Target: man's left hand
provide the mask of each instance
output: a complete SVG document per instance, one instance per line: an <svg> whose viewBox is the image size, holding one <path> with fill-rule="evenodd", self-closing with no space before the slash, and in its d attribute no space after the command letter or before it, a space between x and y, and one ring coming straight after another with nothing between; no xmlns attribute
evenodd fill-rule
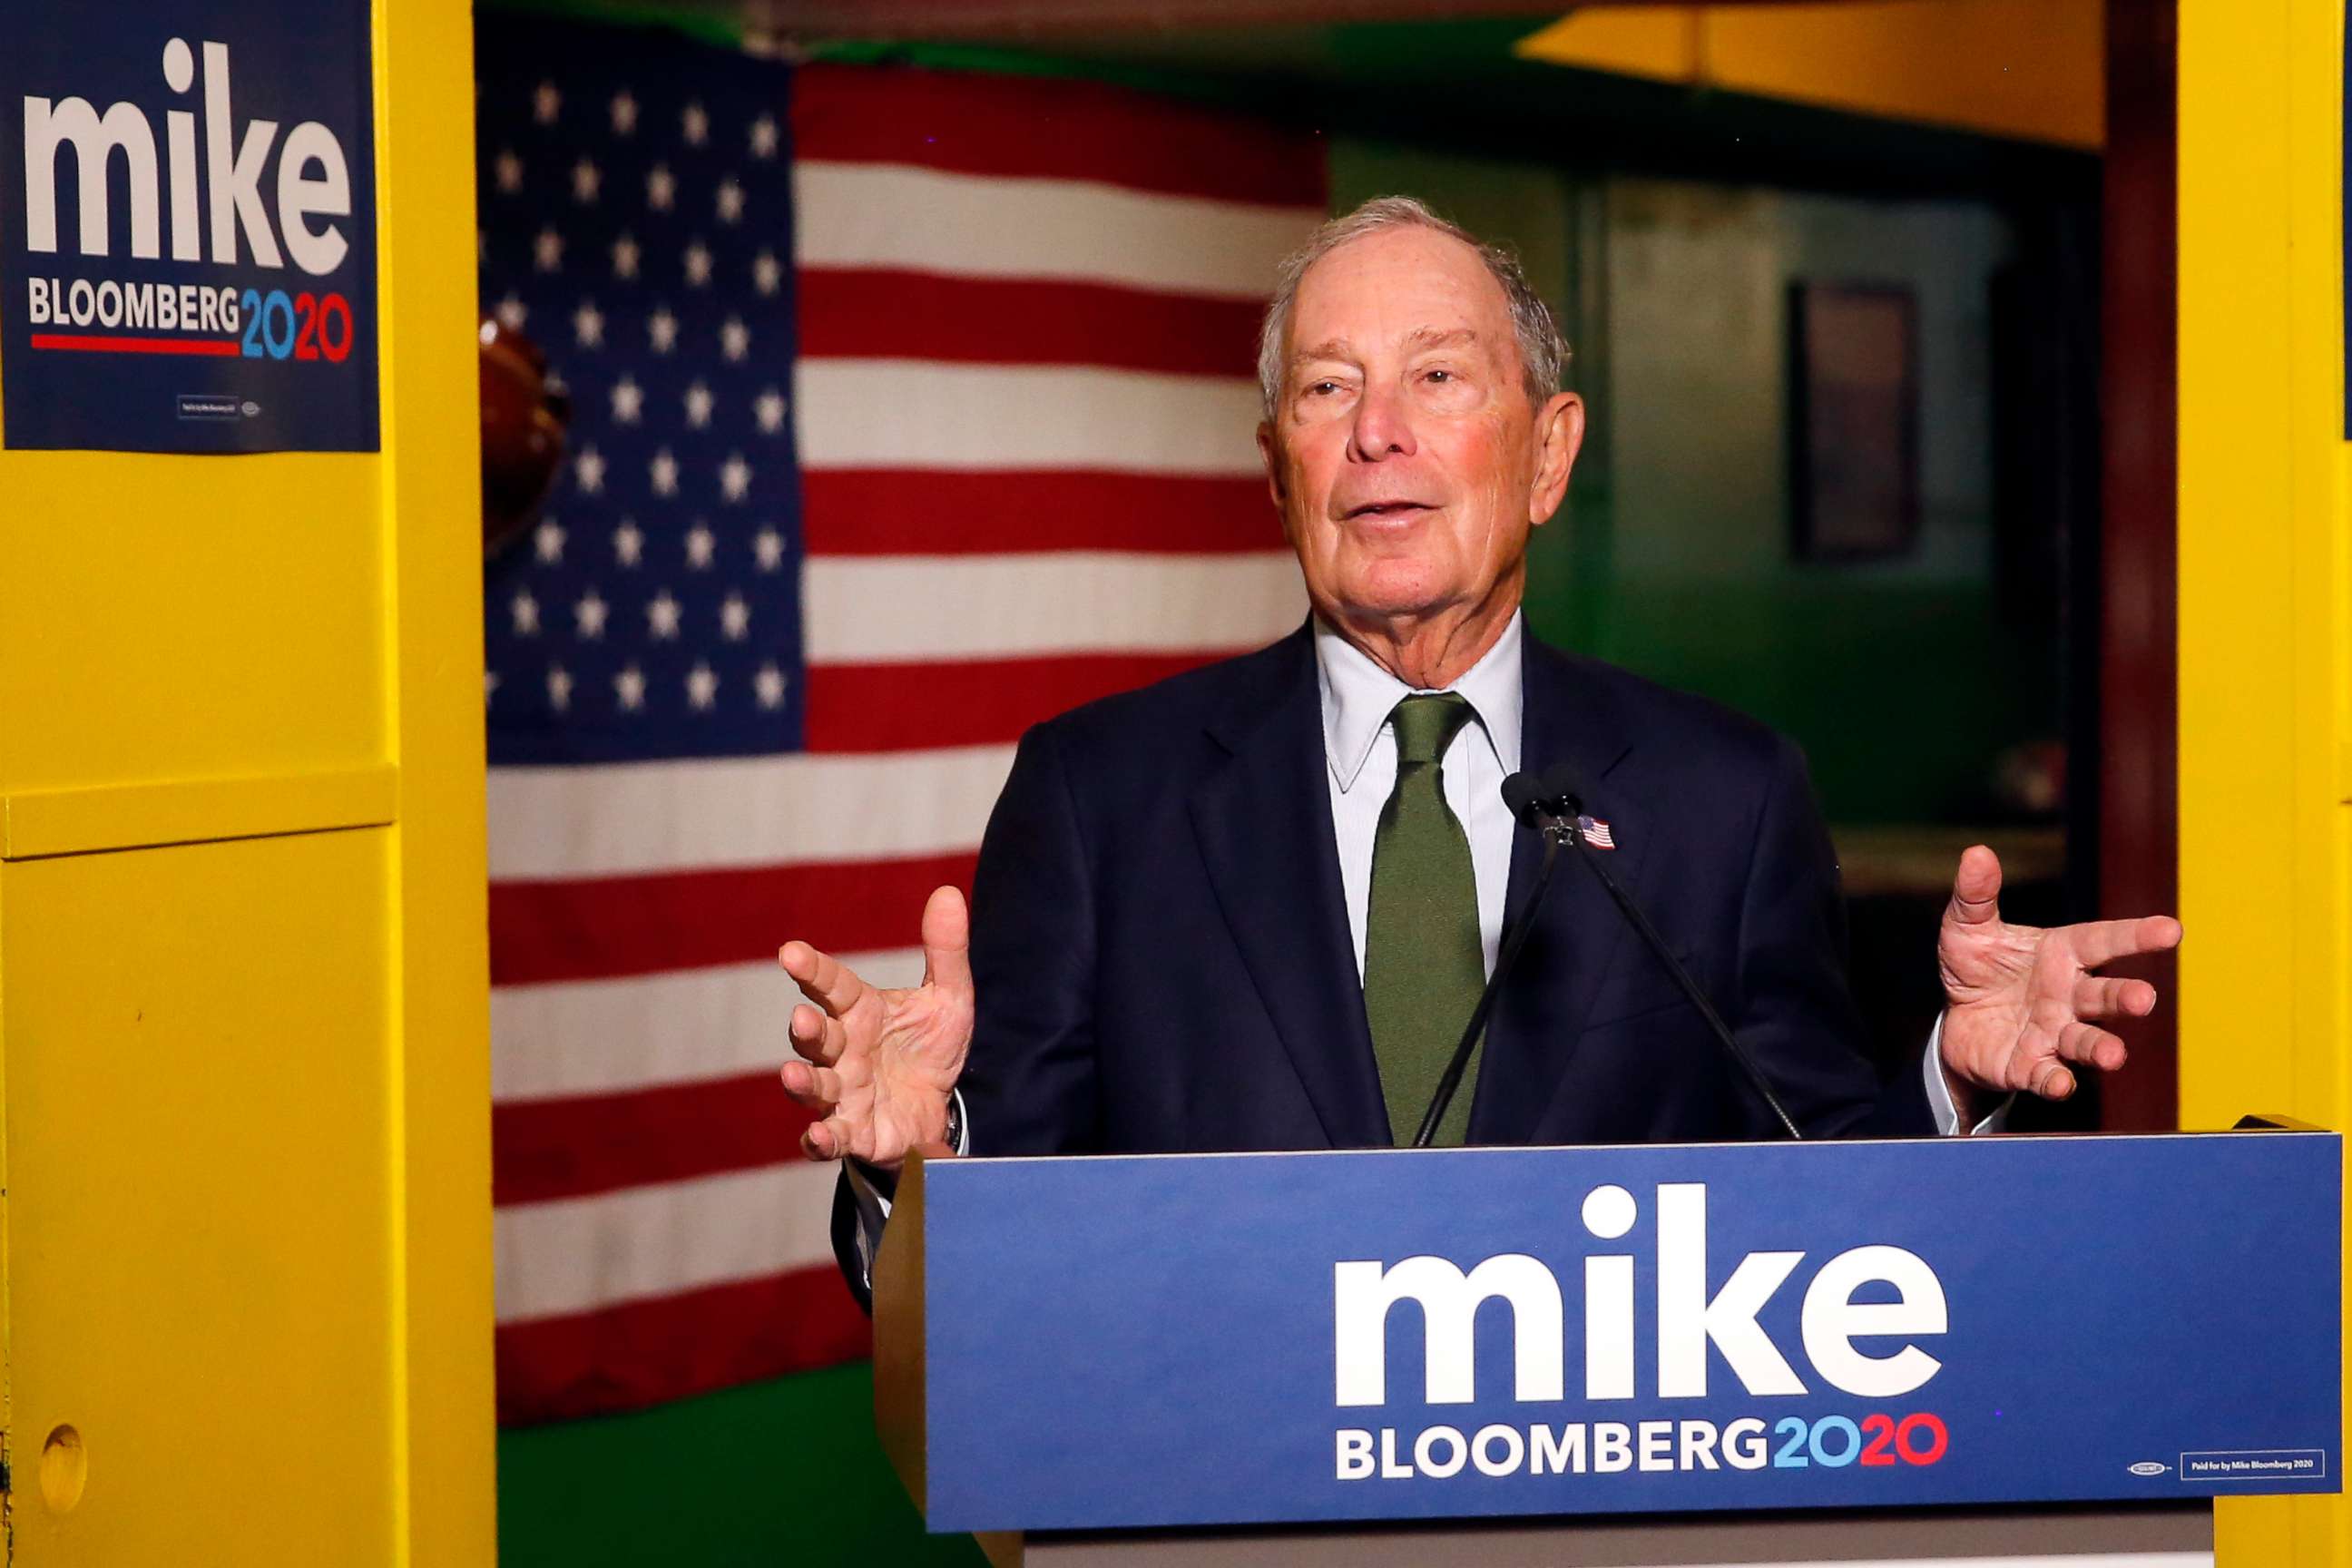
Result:
<svg viewBox="0 0 2352 1568"><path fill-rule="evenodd" d="M1943 1069L1966 1121L1975 1120L1972 1100L2021 1089L2055 1100L2073 1094L2081 1066L2111 1071L2123 1065L2127 1052L2121 1038L2090 1020L2148 1015L2157 1004L2157 989L2147 982L2092 973L2108 963L2177 947L2183 928L2168 915L2115 920L2044 929L2005 923L1997 910L2001 874L1998 857L1984 846L1964 852L1940 931L1937 954L1947 999L1941 1038Z"/></svg>

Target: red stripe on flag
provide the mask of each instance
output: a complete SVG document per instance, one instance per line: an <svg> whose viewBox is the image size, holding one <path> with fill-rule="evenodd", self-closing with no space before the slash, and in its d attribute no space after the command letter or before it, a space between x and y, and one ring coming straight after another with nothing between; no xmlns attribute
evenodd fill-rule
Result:
<svg viewBox="0 0 2352 1568"><path fill-rule="evenodd" d="M143 337L35 333L29 337L29 346L35 350L230 357L239 354L239 344L234 340L191 340Z"/></svg>
<svg viewBox="0 0 2352 1568"><path fill-rule="evenodd" d="M498 1421L512 1426L632 1410L746 1382L827 1366L871 1354L870 1326L835 1269L826 1266L615 1306L572 1316L501 1326L495 1331Z"/></svg>
<svg viewBox="0 0 2352 1568"><path fill-rule="evenodd" d="M616 1093L493 1104L494 1162L493 1201L499 1205L584 1196L627 1187L767 1166L799 1158L799 1140L813 1116L787 1097L775 1073L764 1071L698 1082L648 1087ZM788 1008L779 1000L778 1063L787 1051L781 1022ZM792 997L791 985L779 975L780 996Z"/></svg>
<svg viewBox="0 0 2352 1568"><path fill-rule="evenodd" d="M1087 701L1139 687L1227 656L1220 651L1168 655L1060 655L1027 659L926 664L827 665L813 668L806 689L805 743L812 752L856 753L999 743L1016 740L1028 727Z"/></svg>
<svg viewBox="0 0 2352 1568"><path fill-rule="evenodd" d="M1262 479L1182 477L1098 472L1042 471L973 472L843 469L803 472L803 542L811 555L940 555L1016 553L1066 550L1195 553L1269 551L1285 547L1279 521Z"/></svg>
<svg viewBox="0 0 2352 1568"><path fill-rule="evenodd" d="M961 278L916 272L805 268L796 274L801 357L904 358L1000 363L1088 364L1154 372L1246 377L1254 374L1261 302L1212 300L1091 283Z"/></svg>
<svg viewBox="0 0 2352 1568"><path fill-rule="evenodd" d="M1322 207L1326 191L1323 144L1315 136L1097 83L888 68L818 65L801 68L793 77L793 153L796 159L911 164L966 174L1087 180L1183 195L1272 205Z"/></svg>
<svg viewBox="0 0 2352 1568"><path fill-rule="evenodd" d="M968 852L919 858L714 869L557 881L493 882L489 890L492 982L504 984L605 978L751 962L771 957L782 943L798 937L839 952L906 947L913 938L928 894L942 883L969 889L977 855Z"/></svg>

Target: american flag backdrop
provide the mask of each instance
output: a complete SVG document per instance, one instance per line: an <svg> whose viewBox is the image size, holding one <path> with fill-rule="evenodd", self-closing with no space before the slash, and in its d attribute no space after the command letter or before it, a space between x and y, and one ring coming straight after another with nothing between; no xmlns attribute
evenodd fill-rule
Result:
<svg viewBox="0 0 2352 1568"><path fill-rule="evenodd" d="M808 938L886 985L917 979L916 920L931 887L969 881L982 829L1023 728L1077 702L1274 639L1305 607L1257 469L1252 337L1276 260L1323 216L1324 159L1314 139L1090 83L853 66L786 67L664 35L488 12L478 33L482 302L542 344L574 400L571 460L536 530L491 566L487 583L499 1386L501 1419L520 1423L628 1407L866 1353L866 1328L834 1273L825 1230L833 1172L798 1157L803 1117L774 1081L794 991L772 962L782 941Z"/></svg>

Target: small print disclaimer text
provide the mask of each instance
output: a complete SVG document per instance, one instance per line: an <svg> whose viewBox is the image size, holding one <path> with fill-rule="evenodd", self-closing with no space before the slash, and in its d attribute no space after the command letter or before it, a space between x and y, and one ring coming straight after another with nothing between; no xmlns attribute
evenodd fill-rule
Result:
<svg viewBox="0 0 2352 1568"><path fill-rule="evenodd" d="M2278 1450L2231 1450L2185 1452L2180 1455L2179 1475L2182 1482L2247 1481L2323 1479L2326 1476L2326 1451L2315 1449L2282 1449Z"/></svg>

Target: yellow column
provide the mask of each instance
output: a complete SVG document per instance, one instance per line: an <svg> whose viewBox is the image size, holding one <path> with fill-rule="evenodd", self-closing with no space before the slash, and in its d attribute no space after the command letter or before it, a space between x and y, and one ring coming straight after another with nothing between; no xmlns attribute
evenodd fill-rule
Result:
<svg viewBox="0 0 2352 1568"><path fill-rule="evenodd" d="M464 0L378 0L375 36L383 453L215 458L0 451L0 1211L12 1559L23 1564L477 1564L495 1556L478 481L475 436L470 20Z"/></svg>
<svg viewBox="0 0 2352 1568"><path fill-rule="evenodd" d="M2352 994L2352 894L2346 803L2352 800L2352 728L2347 728L2347 542L2341 289L2341 5L2333 0L2179 0L2179 889L2188 937L2181 956L2181 1116L2185 1128L2221 1127L2244 1111L2281 1110L2339 1129L2352 1126L2352 1076L2346 1072L2347 994ZM2221 1563L2232 1568L2352 1563L2352 1510L2334 1499L2227 1500L2220 1508Z"/></svg>

